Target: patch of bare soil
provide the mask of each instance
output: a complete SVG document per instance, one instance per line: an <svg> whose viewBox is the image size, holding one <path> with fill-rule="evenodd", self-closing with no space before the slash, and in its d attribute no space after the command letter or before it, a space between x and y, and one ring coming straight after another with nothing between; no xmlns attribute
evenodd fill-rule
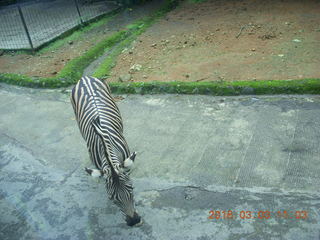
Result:
<svg viewBox="0 0 320 240"><path fill-rule="evenodd" d="M111 35L117 31L124 29L125 26L140 18L145 16L160 8L164 1L153 1L141 6L137 6L132 9L128 9L115 16L113 19L105 24L91 30L85 33L79 38L71 42L66 43L58 49L41 54L29 55L31 54L18 54L14 52L11 54L0 54L0 73L14 73L38 77L50 77L54 76L64 67L66 63L73 59L82 55L92 47L99 42Z"/></svg>
<svg viewBox="0 0 320 240"><path fill-rule="evenodd" d="M300 1L296 0L259 0L255 1L247 0L240 1L236 0L225 1L221 0L209 0L202 3L193 4L186 1L160 21L154 25L138 38L131 48L123 52L119 57L110 77L110 81L119 81L119 78L131 81L202 81L264 80L283 79L319 78L320 54L320 2L315 0Z"/></svg>

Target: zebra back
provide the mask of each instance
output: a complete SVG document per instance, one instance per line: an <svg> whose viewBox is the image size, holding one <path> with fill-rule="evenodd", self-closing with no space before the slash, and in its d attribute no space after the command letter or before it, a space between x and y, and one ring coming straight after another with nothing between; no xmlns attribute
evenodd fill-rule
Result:
<svg viewBox="0 0 320 240"><path fill-rule="evenodd" d="M97 78L89 77L82 77L73 89L71 95L71 100L75 113L77 122L81 133L84 139L86 140L91 159L98 169L107 170L108 167L111 167L117 172L125 159L129 157L130 152L126 141L123 135L123 125L121 115L119 110L111 95L109 86L105 84Z"/></svg>

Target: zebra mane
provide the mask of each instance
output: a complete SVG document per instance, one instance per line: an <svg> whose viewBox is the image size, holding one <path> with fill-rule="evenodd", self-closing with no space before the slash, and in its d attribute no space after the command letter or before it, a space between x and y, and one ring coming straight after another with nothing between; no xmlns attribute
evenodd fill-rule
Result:
<svg viewBox="0 0 320 240"><path fill-rule="evenodd" d="M106 152L109 157L106 157L107 161L108 162L112 172L116 174L115 175L119 176L119 171L114 164L109 158L110 157L111 159L111 155L108 147L107 147L103 137L104 135L100 126L100 121L98 116L97 118L96 118L92 120L92 124L96 133L100 138L103 144L104 151Z"/></svg>

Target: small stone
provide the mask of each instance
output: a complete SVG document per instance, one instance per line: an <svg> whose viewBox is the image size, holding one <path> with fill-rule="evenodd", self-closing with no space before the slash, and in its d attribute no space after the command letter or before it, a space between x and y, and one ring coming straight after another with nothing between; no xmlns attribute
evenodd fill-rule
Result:
<svg viewBox="0 0 320 240"><path fill-rule="evenodd" d="M294 39L291 41L299 43L302 41L298 39Z"/></svg>
<svg viewBox="0 0 320 240"><path fill-rule="evenodd" d="M51 73L53 74L51 75L56 75L58 73L55 71Z"/></svg>
<svg viewBox="0 0 320 240"><path fill-rule="evenodd" d="M133 71L135 71L136 72L141 70L142 66L143 65L137 64L133 64L135 65L131 66L130 70Z"/></svg>
<svg viewBox="0 0 320 240"><path fill-rule="evenodd" d="M256 51L256 49L254 48L252 48L251 51Z"/></svg>
<svg viewBox="0 0 320 240"><path fill-rule="evenodd" d="M188 74L183 75L187 78L189 78L191 76Z"/></svg>
<svg viewBox="0 0 320 240"><path fill-rule="evenodd" d="M73 41L68 41L68 44L71 45L73 44Z"/></svg>
<svg viewBox="0 0 320 240"><path fill-rule="evenodd" d="M145 79L149 77L147 75L143 75L143 79L144 77Z"/></svg>
<svg viewBox="0 0 320 240"><path fill-rule="evenodd" d="M127 53L132 54L133 54L133 51L131 50Z"/></svg>
<svg viewBox="0 0 320 240"><path fill-rule="evenodd" d="M119 81L122 82L127 82L131 80L132 76L129 74L123 74L125 75L120 75L119 77Z"/></svg>
<svg viewBox="0 0 320 240"><path fill-rule="evenodd" d="M154 43L150 46L152 47L156 47L157 45L158 44Z"/></svg>

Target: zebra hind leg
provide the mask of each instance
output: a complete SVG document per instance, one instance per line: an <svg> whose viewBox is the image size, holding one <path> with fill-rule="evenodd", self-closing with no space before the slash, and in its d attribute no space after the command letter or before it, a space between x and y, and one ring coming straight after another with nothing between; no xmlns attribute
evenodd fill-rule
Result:
<svg viewBox="0 0 320 240"><path fill-rule="evenodd" d="M97 178L103 176L103 172L102 171L97 169L85 168L85 171L90 175L95 178Z"/></svg>

